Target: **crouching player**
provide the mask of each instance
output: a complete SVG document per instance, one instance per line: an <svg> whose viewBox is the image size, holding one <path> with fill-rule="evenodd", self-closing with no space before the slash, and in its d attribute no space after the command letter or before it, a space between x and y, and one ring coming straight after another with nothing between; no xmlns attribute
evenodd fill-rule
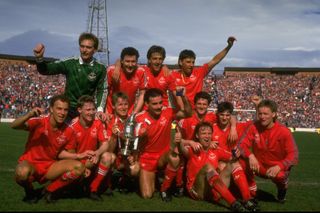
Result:
<svg viewBox="0 0 320 213"><path fill-rule="evenodd" d="M245 161L240 161L247 174L248 183L251 188L251 193L256 196L257 187L254 178L255 174L263 178L270 179L275 183L278 191L277 194L277 199L280 203L284 203L288 186L288 178L292 167L298 163L298 150L292 134L288 128L277 121L277 104L271 100L262 100L257 106L257 120L246 130L239 143L240 144L241 154L244 157Z"/></svg>
<svg viewBox="0 0 320 213"><path fill-rule="evenodd" d="M239 162L238 158L235 158L231 161L219 161L219 170L220 176L223 182L228 186L229 186L231 181L233 187L229 187L230 189L231 192L235 189L240 192L243 204L247 210L255 212L259 211L259 207L256 201L251 196L245 172L243 170ZM219 144L219 147L228 151L239 157L240 153L237 148L237 143L232 143L227 140L229 133L231 130L231 119L233 111L233 107L232 103L228 102L219 102L217 109L217 122L213 126L213 135L212 141ZM239 136L240 136L244 129L252 123L252 121L242 123L238 121L235 126ZM218 193L215 199L219 198ZM238 151L238 153L235 152Z"/></svg>
<svg viewBox="0 0 320 213"><path fill-rule="evenodd" d="M51 112L47 115L41 115L44 111L43 109L36 107L26 114L16 119L12 122L11 127L15 129L21 129L29 131L28 141L25 147L25 151L19 159L18 164L15 170L15 179L18 184L24 188L25 192L25 196L24 201L30 203L36 203L40 197L33 188L33 182L36 181L41 184L51 181L51 183L44 188L43 195L48 203L55 201L54 196L58 190L73 182L84 174L85 168L80 161L74 160L59 160L57 157L61 151L74 143L75 135L73 130L67 125L65 123L69 107L69 101L64 95L56 95L51 98L49 110ZM81 157L87 156L82 154Z"/></svg>
<svg viewBox="0 0 320 213"><path fill-rule="evenodd" d="M60 154L60 158L68 159L79 158L77 154L87 152L91 153L89 156L81 159L81 161L86 168L85 177L87 178L84 182L89 182L89 198L95 201L101 201L103 200L99 192L99 188L115 159L115 155L113 153L107 152L108 148L108 142L107 131L105 125L99 119L95 118L96 112L96 108L95 101L93 97L88 95L84 95L79 98L77 105L77 109L79 113L78 118L74 120L71 126L74 130L76 134L76 144L74 148Z"/></svg>
<svg viewBox="0 0 320 213"><path fill-rule="evenodd" d="M244 211L246 210L239 201L238 202L221 179L216 169L218 166L218 161L223 159L227 161L232 159L231 153L221 149L213 149L211 140L213 131L212 124L205 122L199 122L195 129L195 134L194 141L188 140L180 140L176 132L176 142L181 144L178 145L179 150L187 160L187 165L186 169L187 179L186 187L190 197L196 200L203 200L214 201L213 197L217 191L225 201L229 204L232 211Z"/></svg>
<svg viewBox="0 0 320 213"><path fill-rule="evenodd" d="M127 188L128 183L130 183L130 180L134 180L138 174L139 170L138 153L131 150L126 155L120 151L125 148L126 135L125 134L125 126L128 122L128 120L132 117L128 117L129 107L129 99L127 95L120 91L113 94L112 99L112 103L113 113L112 118L108 124L107 133L108 137L110 138L108 151L116 154L116 159L113 167L121 173L118 184L119 184L119 192L126 192L130 189ZM110 177L107 182L109 189L112 188ZM134 138L134 132L132 132L130 139Z"/></svg>

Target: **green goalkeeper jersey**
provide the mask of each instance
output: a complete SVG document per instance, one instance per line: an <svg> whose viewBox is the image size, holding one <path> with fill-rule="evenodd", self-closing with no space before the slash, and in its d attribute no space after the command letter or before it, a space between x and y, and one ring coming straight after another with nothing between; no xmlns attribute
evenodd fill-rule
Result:
<svg viewBox="0 0 320 213"><path fill-rule="evenodd" d="M107 90L106 67L102 64L98 62L94 59L89 63L84 63L80 57L74 57L63 60L59 60L54 62L47 63L43 62L37 64L37 68L40 74L47 75L51 75L62 74L66 76L65 94L70 100L70 105L72 108L76 108L78 98L83 95L87 95L94 96L96 99L98 111L104 111L106 104Z"/></svg>

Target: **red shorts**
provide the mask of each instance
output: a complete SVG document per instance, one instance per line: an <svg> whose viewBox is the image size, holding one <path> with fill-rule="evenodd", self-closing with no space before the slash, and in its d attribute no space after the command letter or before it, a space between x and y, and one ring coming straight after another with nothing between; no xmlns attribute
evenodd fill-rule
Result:
<svg viewBox="0 0 320 213"><path fill-rule="evenodd" d="M34 170L33 176L35 180L41 184L45 183L47 180L45 177L50 167L56 161L36 161L30 160L25 156L21 156L18 161L18 163L21 163L22 161L26 161L33 166Z"/></svg>
<svg viewBox="0 0 320 213"><path fill-rule="evenodd" d="M168 146L168 149L166 149L161 152L144 152L139 156L139 160L140 168L146 170L146 171L155 172L157 171L158 164L159 160L164 153L168 152L170 148Z"/></svg>
<svg viewBox="0 0 320 213"><path fill-rule="evenodd" d="M144 170L152 172L157 172L158 162L161 156L161 153L147 153L147 152L140 155L139 160L140 168Z"/></svg>

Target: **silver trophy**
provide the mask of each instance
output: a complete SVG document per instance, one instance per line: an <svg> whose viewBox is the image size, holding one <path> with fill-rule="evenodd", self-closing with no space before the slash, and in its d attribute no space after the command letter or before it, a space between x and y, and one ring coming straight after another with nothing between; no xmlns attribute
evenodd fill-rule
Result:
<svg viewBox="0 0 320 213"><path fill-rule="evenodd" d="M127 156L131 154L133 150L135 150L137 149L138 137L135 136L135 124L136 126L135 118L135 114L133 114L129 116L129 117L126 121L124 131L124 136L125 138L123 146L120 147L121 153L122 155Z"/></svg>

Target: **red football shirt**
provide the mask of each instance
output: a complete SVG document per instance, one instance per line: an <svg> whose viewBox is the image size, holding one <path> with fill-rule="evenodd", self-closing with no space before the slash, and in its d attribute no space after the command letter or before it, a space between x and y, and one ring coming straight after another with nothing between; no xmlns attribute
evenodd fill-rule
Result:
<svg viewBox="0 0 320 213"><path fill-rule="evenodd" d="M107 108L108 112L112 114L113 113L112 104L112 95L117 92L120 91L125 93L128 95L129 107L129 112L132 112L136 99L136 94L138 90L142 90L146 89L146 78L144 69L142 67L138 67L138 69L129 77L125 75L123 70L121 68L120 73L120 77L118 83L115 84L112 80L112 75L114 71L115 67L113 64L112 66L108 67L107 71L108 85L108 91L109 91L107 99Z"/></svg>
<svg viewBox="0 0 320 213"><path fill-rule="evenodd" d="M76 148L75 148L77 153L81 153L87 150L92 150L94 151L98 149L100 144L98 143L102 143L108 141L107 131L105 125L98 119L94 120L93 124L90 127L86 128L81 125L80 120L79 118L75 123L72 124L72 128L75 130L76 136Z"/></svg>
<svg viewBox="0 0 320 213"><path fill-rule="evenodd" d="M172 108L169 108L163 107L162 112L160 118L156 120L151 117L147 111L144 111L136 115L136 119L137 125L138 127L140 124L140 128L145 128L147 131L146 143L144 147L143 148L142 152L149 152L162 153L166 150L169 150L170 146L171 132L171 124L175 117L175 114ZM135 131L139 132L139 130Z"/></svg>
<svg viewBox="0 0 320 213"><path fill-rule="evenodd" d="M60 152L64 149L67 149L73 147L75 142L75 134L73 129L69 126L65 124L57 130L53 130L50 124L50 115L32 118L27 121L28 128L29 132L28 140L26 144L24 153L18 160L27 160L32 163L54 162L54 161L58 160L57 157Z"/></svg>
<svg viewBox="0 0 320 213"><path fill-rule="evenodd" d="M199 67L194 67L190 76L189 77L185 76L179 71L174 71L172 72L172 76L175 80L176 87L177 86L182 86L186 88L186 95L193 109L194 109L194 99L195 95L203 89L203 83L206 76L209 73L208 64L204 64L203 66Z"/></svg>

